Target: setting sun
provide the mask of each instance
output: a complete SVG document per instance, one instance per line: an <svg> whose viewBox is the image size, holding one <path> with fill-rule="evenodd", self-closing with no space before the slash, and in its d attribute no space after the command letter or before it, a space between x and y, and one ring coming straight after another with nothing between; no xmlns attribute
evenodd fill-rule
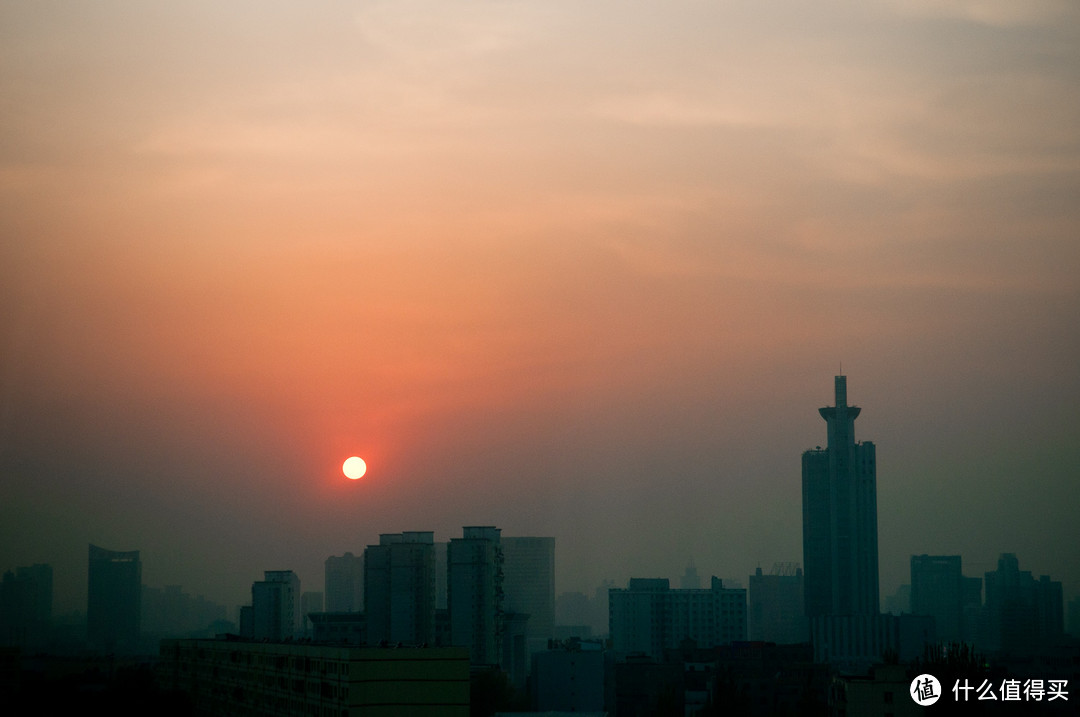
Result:
<svg viewBox="0 0 1080 717"><path fill-rule="evenodd" d="M355 480L360 479L366 473L367 467L365 461L358 457L354 456L345 460L342 467L344 475L350 479Z"/></svg>

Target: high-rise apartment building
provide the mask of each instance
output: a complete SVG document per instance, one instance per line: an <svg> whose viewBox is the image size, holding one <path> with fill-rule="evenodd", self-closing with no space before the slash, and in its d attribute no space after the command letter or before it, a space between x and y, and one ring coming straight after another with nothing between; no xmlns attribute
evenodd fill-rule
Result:
<svg viewBox="0 0 1080 717"><path fill-rule="evenodd" d="M87 624L87 638L93 647L110 652L131 652L137 650L141 629L141 563L138 551L117 552L89 545Z"/></svg>
<svg viewBox="0 0 1080 717"><path fill-rule="evenodd" d="M500 529L488 526L463 528L463 538L451 539L448 549L448 605L451 645L470 647L470 658L473 665L500 665L503 627L503 557L500 544Z"/></svg>
<svg viewBox="0 0 1080 717"><path fill-rule="evenodd" d="M381 534L379 545L367 546L364 557L366 621L369 644L389 643L410 645L435 644L435 553L432 531L414 531L397 534Z"/></svg>
<svg viewBox="0 0 1080 717"><path fill-rule="evenodd" d="M300 636L302 632L300 579L291 569L282 571L264 571L264 580L252 584L252 630L254 639L264 639L272 641L280 641Z"/></svg>
<svg viewBox="0 0 1080 717"><path fill-rule="evenodd" d="M548 640L554 637L555 585L555 537L501 537L500 543L503 554L503 584L506 611L527 615L527 650L529 654L546 649Z"/></svg>
<svg viewBox="0 0 1080 717"><path fill-rule="evenodd" d="M877 531L875 445L870 442L855 442L854 422L862 409L847 404L846 376L835 376L835 406L818 409L827 424L827 447L808 450L802 455L803 532L806 614L811 617L830 615L876 615L880 612Z"/></svg>
<svg viewBox="0 0 1080 717"><path fill-rule="evenodd" d="M363 557L347 552L342 556L329 556L325 562L325 608L327 612L360 612L363 608L364 586Z"/></svg>

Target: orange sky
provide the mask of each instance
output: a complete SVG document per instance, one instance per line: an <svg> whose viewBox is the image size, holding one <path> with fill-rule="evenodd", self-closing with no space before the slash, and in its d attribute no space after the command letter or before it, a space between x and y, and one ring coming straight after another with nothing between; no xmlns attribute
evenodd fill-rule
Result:
<svg viewBox="0 0 1080 717"><path fill-rule="evenodd" d="M1080 589L1080 553L1061 546L1077 515L1078 275L1080 268L1080 12L1069 2L727 3L416 2L185 3L182 7L8 2L0 10L0 287L3 294L0 463L10 495L0 510L0 569L42 560L56 564L60 608L78 608L87 542L142 551L148 584L180 583L224 602L240 602L261 570L296 567L306 588L322 588L321 560L375 541L378 533L434 529L443 541L468 524L497 524L507 533L557 536L559 589L591 590L602 578L678 574L691 558L702 572L742 579L758 564L801 559L798 453L825 440L819 416L841 361L862 414L857 435L878 442L882 594L904 581L910 553L962 553L972 575L992 568L999 551L1017 551L1023 566L1065 580L1067 597ZM370 475L357 485L340 480L340 461L356 452L369 460ZM954 531L957 514L976 515L970 535ZM596 544L610 548L610 564L595 564Z"/></svg>

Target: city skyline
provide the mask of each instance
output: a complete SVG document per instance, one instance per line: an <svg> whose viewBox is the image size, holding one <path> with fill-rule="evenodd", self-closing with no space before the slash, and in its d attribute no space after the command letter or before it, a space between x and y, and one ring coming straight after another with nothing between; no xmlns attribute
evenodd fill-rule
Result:
<svg viewBox="0 0 1080 717"><path fill-rule="evenodd" d="M264 570L295 570L305 586L321 585L324 560L403 531L431 531L444 542L469 525L497 525L505 535L556 537L556 591L592 592L602 579L678 578L684 566L744 583L757 567L802 559L800 453L825 441L815 411L832 400L829 376L850 376L850 402L863 407L858 432L876 442L880 595L908 581L911 555L961 555L969 576L995 570L1000 554L1015 553L1026 570L1062 581L1066 600L1080 592L1080 548L1074 540L1080 458L1080 202L1080 10L1072 3L870 2L685 4L669 8L610 2L404 2L142 6L109 1L71 7L13 2L0 7L0 570L45 563L54 566L55 615L86 609L86 545L138 552L147 586L182 585L223 605L244 604ZM345 480L340 464L354 454L368 462L364 478Z"/></svg>

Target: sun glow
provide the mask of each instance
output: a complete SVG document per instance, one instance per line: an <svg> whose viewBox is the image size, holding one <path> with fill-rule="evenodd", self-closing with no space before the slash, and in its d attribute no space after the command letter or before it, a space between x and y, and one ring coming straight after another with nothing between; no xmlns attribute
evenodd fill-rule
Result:
<svg viewBox="0 0 1080 717"><path fill-rule="evenodd" d="M367 468L365 461L358 457L354 456L345 460L342 467L343 474L351 480L357 480L365 475Z"/></svg>

